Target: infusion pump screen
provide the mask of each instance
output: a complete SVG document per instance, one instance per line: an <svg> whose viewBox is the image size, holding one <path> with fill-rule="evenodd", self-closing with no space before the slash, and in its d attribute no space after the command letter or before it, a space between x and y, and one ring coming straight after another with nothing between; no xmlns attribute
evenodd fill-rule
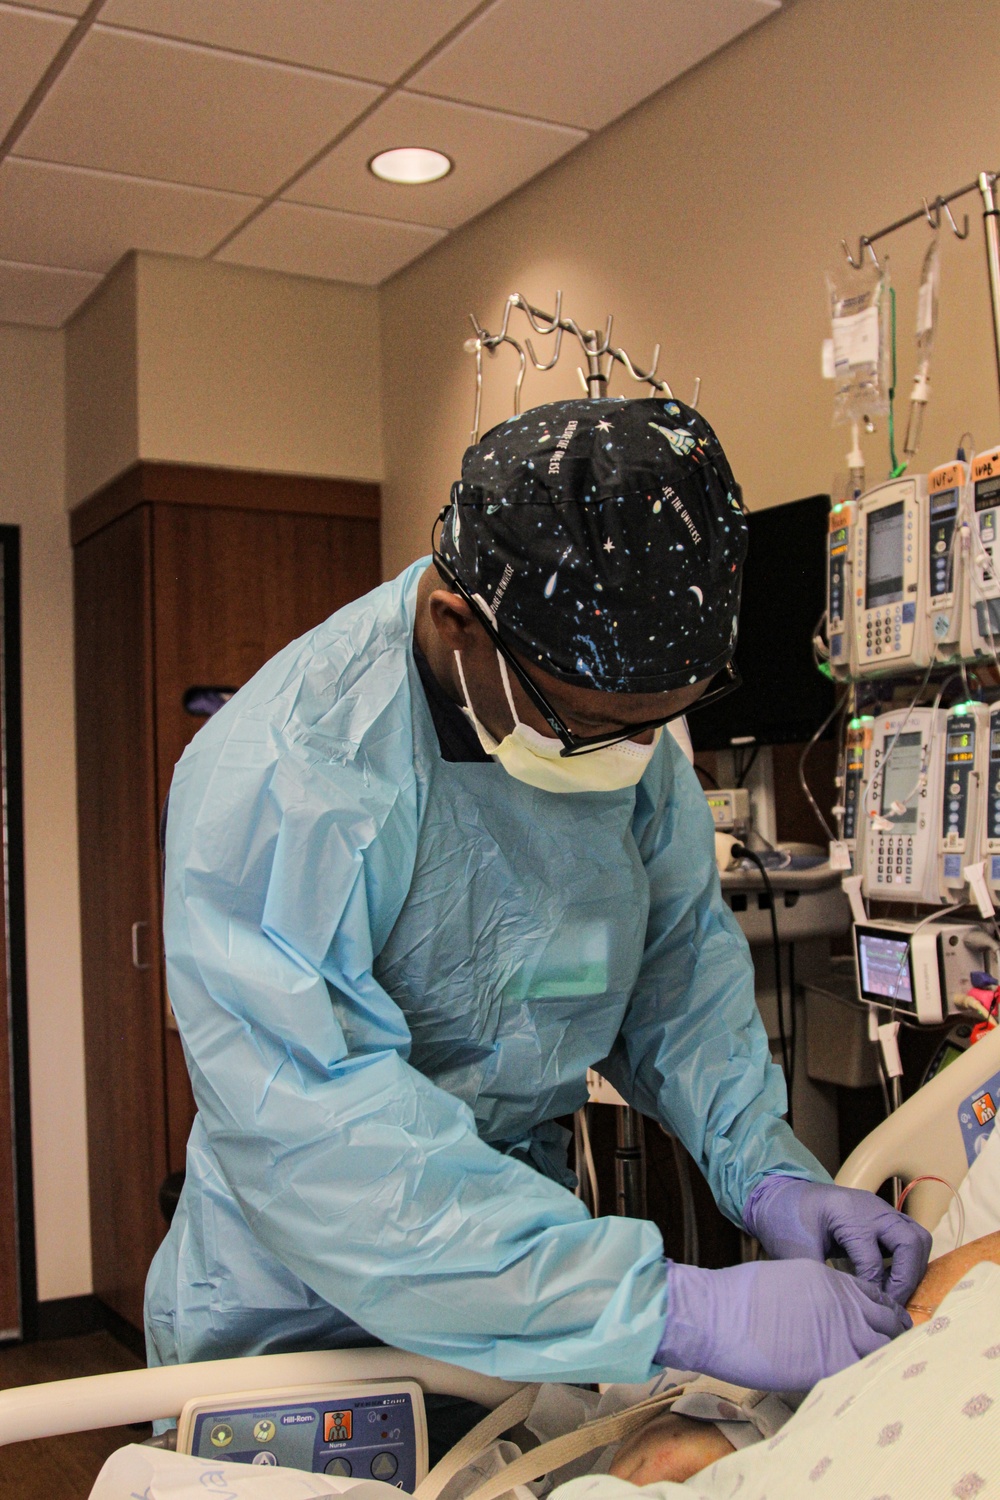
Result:
<svg viewBox="0 0 1000 1500"><path fill-rule="evenodd" d="M859 931L857 937L861 990L864 998L894 1002L901 1007L912 1007L913 1002L909 963L909 940Z"/></svg>
<svg viewBox="0 0 1000 1500"><path fill-rule="evenodd" d="M888 819L900 830L914 829L917 823L918 811L917 789L922 767L923 754L922 735L919 731L899 734L893 747L883 774L883 785L880 811L882 816ZM890 810L894 802L905 804L905 812L899 816Z"/></svg>
<svg viewBox="0 0 1000 1500"><path fill-rule="evenodd" d="M870 609L899 601L903 596L904 518L904 503L899 502L870 514L868 520L867 549L866 608Z"/></svg>
<svg viewBox="0 0 1000 1500"><path fill-rule="evenodd" d="M1000 476L994 476L977 481L975 485L975 508L977 512L987 509L991 509L1000 505Z"/></svg>

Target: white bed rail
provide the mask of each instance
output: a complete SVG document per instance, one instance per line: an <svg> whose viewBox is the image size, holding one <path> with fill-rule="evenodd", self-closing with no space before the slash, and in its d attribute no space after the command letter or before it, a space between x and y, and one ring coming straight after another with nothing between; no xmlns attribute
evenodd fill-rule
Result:
<svg viewBox="0 0 1000 1500"><path fill-rule="evenodd" d="M241 1392L264 1391L304 1384L413 1379L426 1391L464 1397L492 1409L521 1387L516 1384L387 1347L256 1356L129 1371L0 1390L0 1445L55 1435L176 1417L190 1398Z"/></svg>
<svg viewBox="0 0 1000 1500"><path fill-rule="evenodd" d="M837 1184L875 1191L894 1175L906 1181L928 1174L940 1177L957 1189L969 1169L958 1114L959 1105L1000 1070L1000 1028L991 1031L910 1098L862 1141L837 1173ZM905 1210L926 1227L933 1230L952 1200L949 1191L935 1182L923 1182L907 1198Z"/></svg>

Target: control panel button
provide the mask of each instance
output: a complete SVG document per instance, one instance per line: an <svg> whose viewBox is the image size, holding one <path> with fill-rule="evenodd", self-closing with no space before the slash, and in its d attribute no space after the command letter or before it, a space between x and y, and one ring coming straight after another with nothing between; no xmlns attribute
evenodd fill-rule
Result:
<svg viewBox="0 0 1000 1500"><path fill-rule="evenodd" d="M251 1461L252 1465L259 1466L279 1466L279 1462L277 1457L271 1450L263 1450L254 1455Z"/></svg>
<svg viewBox="0 0 1000 1500"><path fill-rule="evenodd" d="M371 1462L371 1474L373 1478L383 1481L387 1481L394 1477L398 1468L398 1460L392 1452L380 1452L374 1456Z"/></svg>
<svg viewBox="0 0 1000 1500"><path fill-rule="evenodd" d="M218 1423L211 1429L210 1436L211 1443L217 1448L223 1448L229 1446L233 1440L234 1433L232 1427L227 1423Z"/></svg>
<svg viewBox="0 0 1000 1500"><path fill-rule="evenodd" d="M271 1442L275 1435L276 1430L275 1423L267 1418L259 1420L255 1425L253 1431L254 1439L259 1443L263 1444Z"/></svg>
<svg viewBox="0 0 1000 1500"><path fill-rule="evenodd" d="M344 1457L338 1456L330 1460L325 1467L324 1472L328 1475L339 1477L352 1477L352 1466L349 1460Z"/></svg>

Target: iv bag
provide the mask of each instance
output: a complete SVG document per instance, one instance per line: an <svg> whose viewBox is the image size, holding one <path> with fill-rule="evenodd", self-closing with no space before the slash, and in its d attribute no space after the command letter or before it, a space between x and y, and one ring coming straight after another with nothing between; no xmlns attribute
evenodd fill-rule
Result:
<svg viewBox="0 0 1000 1500"><path fill-rule="evenodd" d="M834 354L834 423L857 422L887 411L890 369L889 285L888 268L880 268L872 262L857 270L848 267L841 273L827 276Z"/></svg>

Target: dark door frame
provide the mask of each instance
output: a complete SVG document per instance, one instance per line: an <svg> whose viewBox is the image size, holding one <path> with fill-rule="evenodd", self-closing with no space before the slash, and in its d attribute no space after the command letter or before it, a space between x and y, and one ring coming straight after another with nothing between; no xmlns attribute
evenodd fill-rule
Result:
<svg viewBox="0 0 1000 1500"><path fill-rule="evenodd" d="M3 709L0 719L3 728L7 830L7 877L5 893L0 887L0 920L6 917L9 976L8 1021L10 1030L15 1187L18 1221L18 1267L21 1337L24 1341L37 1337L38 1309L31 1134L25 915L22 720L20 527L0 523L0 557L2 561L2 673Z"/></svg>

